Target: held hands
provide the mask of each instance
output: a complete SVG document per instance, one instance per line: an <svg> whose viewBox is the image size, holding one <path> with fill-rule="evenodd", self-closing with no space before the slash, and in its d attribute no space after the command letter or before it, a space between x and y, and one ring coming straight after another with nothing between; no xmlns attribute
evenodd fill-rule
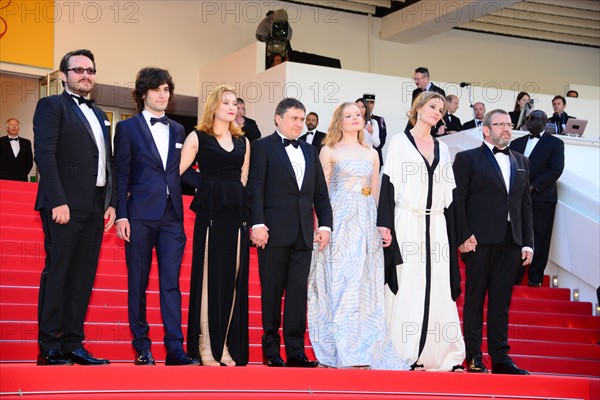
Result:
<svg viewBox="0 0 600 400"><path fill-rule="evenodd" d="M379 227L377 228L379 232L379 233L382 238L382 246L384 247L388 247L390 246L392 242L392 238L391 231L389 228L383 227Z"/></svg>
<svg viewBox="0 0 600 400"><path fill-rule="evenodd" d="M123 219L116 222L116 231L117 237L122 239L128 242L130 242L130 225L128 220L127 219Z"/></svg>
<svg viewBox="0 0 600 400"><path fill-rule="evenodd" d="M525 251L522 251L522 260L524 260L522 264L522 266L525 266L531 264L533 255L533 252L527 250L523 250Z"/></svg>
<svg viewBox="0 0 600 400"><path fill-rule="evenodd" d="M52 211L52 219L55 223L60 224L67 224L70 220L70 210L68 206L69 205L64 204L53 208Z"/></svg>
<svg viewBox="0 0 600 400"><path fill-rule="evenodd" d="M116 218L116 212L114 207L108 207L104 214L104 218L106 222L104 232L108 232L110 230L114 223Z"/></svg>
<svg viewBox="0 0 600 400"><path fill-rule="evenodd" d="M326 230L318 230L314 240L314 242L319 243L319 247L318 251L320 252L329 244L330 238L330 232Z"/></svg>
<svg viewBox="0 0 600 400"><path fill-rule="evenodd" d="M476 251L477 241L474 235L471 235L463 244L459 246L459 251L462 253L471 252L471 251L475 252Z"/></svg>
<svg viewBox="0 0 600 400"><path fill-rule="evenodd" d="M269 238L268 229L266 226L259 226L261 227L256 227L251 229L251 240L255 245L255 246L259 248L264 249L267 244Z"/></svg>

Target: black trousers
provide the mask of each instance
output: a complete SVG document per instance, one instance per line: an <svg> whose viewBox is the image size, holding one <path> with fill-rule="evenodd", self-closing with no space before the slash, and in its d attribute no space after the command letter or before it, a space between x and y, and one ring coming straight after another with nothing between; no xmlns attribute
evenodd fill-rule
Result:
<svg viewBox="0 0 600 400"><path fill-rule="evenodd" d="M534 253L532 263L529 268L528 276L528 280L533 283L541 283L543 279L544 271L548 261L554 220L556 203L538 202L532 203L533 219L534 243Z"/></svg>
<svg viewBox="0 0 600 400"><path fill-rule="evenodd" d="M312 253L312 249L306 247L302 238L302 234L299 230L297 240L289 247L272 247L268 245L263 249L258 249L259 265L259 270L262 292L262 314L263 332L262 343L264 356L269 357L280 354L281 339L278 331L281 325L281 301L285 290L283 333L287 357L293 357L304 353L304 342L306 330L307 294L307 285Z"/></svg>
<svg viewBox="0 0 600 400"><path fill-rule="evenodd" d="M506 230L505 238L502 243L485 245L478 244L475 252L464 253L462 258L466 265L466 286L463 312L464 332L467 360L476 357L481 357L481 351L483 324L483 314L486 292L488 296L487 327L488 351L494 364L504 362L510 349L508 342L508 314L514 281L521 262L521 248L513 242L510 224Z"/></svg>
<svg viewBox="0 0 600 400"><path fill-rule="evenodd" d="M38 303L38 341L41 353L56 349L66 353L81 347L84 339L84 321L90 298L97 269L99 255L103 234L103 220L104 190L97 187L93 206L88 210L70 210L70 222L62 225L55 223L52 219L52 210L41 210L40 214L45 237L44 244L46 253L45 266L41 276Z"/></svg>

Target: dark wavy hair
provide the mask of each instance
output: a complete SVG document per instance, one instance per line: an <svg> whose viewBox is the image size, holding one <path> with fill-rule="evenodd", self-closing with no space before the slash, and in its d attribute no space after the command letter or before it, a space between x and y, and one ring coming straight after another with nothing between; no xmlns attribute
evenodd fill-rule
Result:
<svg viewBox="0 0 600 400"><path fill-rule="evenodd" d="M88 58L92 61L95 70L96 66L93 53L89 50L85 49L79 49L66 53L62 58L59 65L59 70L64 73L67 74L68 71L70 58L74 56L84 56Z"/></svg>
<svg viewBox="0 0 600 400"><path fill-rule="evenodd" d="M148 67L140 70L137 75L135 83L135 88L132 93L132 97L136 103L137 112L141 112L144 108L144 99L148 90L155 89L166 83L169 88L169 102L171 101L174 95L174 85L173 80L170 74L167 70L153 67Z"/></svg>

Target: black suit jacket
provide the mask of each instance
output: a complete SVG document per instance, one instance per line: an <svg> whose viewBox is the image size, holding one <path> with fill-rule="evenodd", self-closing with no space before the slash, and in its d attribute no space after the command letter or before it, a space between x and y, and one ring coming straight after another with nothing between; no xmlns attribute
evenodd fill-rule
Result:
<svg viewBox="0 0 600 400"><path fill-rule="evenodd" d="M457 116L453 115L446 114L443 118L444 123L446 127L445 131L459 131L463 130L463 127L460 120Z"/></svg>
<svg viewBox="0 0 600 400"><path fill-rule="evenodd" d="M476 127L476 124L474 119L469 121L468 121L462 125L462 130L466 130L471 129Z"/></svg>
<svg viewBox="0 0 600 400"><path fill-rule="evenodd" d="M569 115L565 112L563 112L560 116L556 113L555 113L549 118L549 122L554 123L556 126L557 131L555 132L558 134L563 134L563 125L566 125L568 119L575 118L575 117Z"/></svg>
<svg viewBox="0 0 600 400"><path fill-rule="evenodd" d="M326 134L327 133L316 130L312 141L312 145L316 147L317 147L319 154L323 146L323 141L325 138ZM308 133L301 135L298 139L306 142L307 136Z"/></svg>
<svg viewBox="0 0 600 400"><path fill-rule="evenodd" d="M28 175L33 165L33 158L31 141L20 137L18 138L20 151L15 158L8 135L4 137L0 138L0 179L20 181L28 181Z"/></svg>
<svg viewBox="0 0 600 400"><path fill-rule="evenodd" d="M557 203L557 187L556 182L562 174L564 167L564 142L560 139L548 133L544 133L529 156L530 170L529 180L532 187L532 201ZM513 140L510 146L511 150L523 154L529 139L529 135Z"/></svg>
<svg viewBox="0 0 600 400"><path fill-rule="evenodd" d="M445 97L445 91L441 88L432 83L428 90L427 91L437 92ZM425 90L418 88L417 88L413 90L412 95L412 99L411 104L412 104L419 94Z"/></svg>
<svg viewBox="0 0 600 400"><path fill-rule="evenodd" d="M35 160L40 176L35 209L43 209L50 210L55 207L66 204L72 209L84 210L92 208L96 187L99 154L91 127L88 121L73 98L66 91L59 95L50 96L40 99L35 110L33 121L35 154ZM94 104L92 108L98 119L103 130L106 154L106 191L104 208L116 207L115 170L107 116Z"/></svg>
<svg viewBox="0 0 600 400"><path fill-rule="evenodd" d="M307 248L312 248L314 227L313 212L313 205L317 216L319 226L332 227L332 211L329 199L327 187L322 167L319 161L316 147L303 141L299 141L305 160L305 170L303 182L299 190L292 165L279 135L275 132L270 136L254 141L252 145L249 180L247 186L249 193L251 210L250 225L265 224L269 230L269 245L275 247L289 247L297 238L300 230Z"/></svg>
<svg viewBox="0 0 600 400"><path fill-rule="evenodd" d="M248 139L251 142L257 139L260 139L262 135L257 125L256 121L250 118L246 117L244 117L244 126L241 128L245 135Z"/></svg>
<svg viewBox="0 0 600 400"><path fill-rule="evenodd" d="M115 157L117 169L117 219L126 218L140 220L158 220L163 216L167 201L167 185L173 207L179 219L183 221L183 210L181 180L179 170L182 146L185 139L185 131L182 125L173 120L169 119L169 145L166 165L165 169L159 152L147 123L142 113L138 113L135 117L121 121L116 125L115 140Z"/></svg>
<svg viewBox="0 0 600 400"><path fill-rule="evenodd" d="M473 234L479 244L487 245L501 243L505 237L509 212L514 243L520 247L533 247L533 232L531 194L529 188L529 161L521 154L511 151L509 156L511 168L510 181L510 192L507 191L499 166L492 151L483 143L481 147L460 152L456 156L453 167L457 187L455 193L455 204L459 227L459 238L458 243L462 243Z"/></svg>
<svg viewBox="0 0 600 400"><path fill-rule="evenodd" d="M379 133L380 145L375 148L378 153L379 157L380 165L380 169L383 165L383 159L382 150L385 144L387 137L387 129L385 121L383 117L374 115L371 115L371 118L375 120L378 124L379 128Z"/></svg>

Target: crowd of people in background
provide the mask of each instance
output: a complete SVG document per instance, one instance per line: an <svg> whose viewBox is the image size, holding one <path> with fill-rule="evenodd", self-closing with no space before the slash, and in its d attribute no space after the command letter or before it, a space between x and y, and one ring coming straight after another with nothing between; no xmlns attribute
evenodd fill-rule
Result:
<svg viewBox="0 0 600 400"><path fill-rule="evenodd" d="M456 115L460 98L431 83L427 67L414 69L415 86L406 130L390 138L386 158L381 151L388 138L384 117L374 115L375 94L365 93L354 102L343 102L334 111L327 132L318 131L319 116L293 97L281 100L274 111L275 131L264 138L255 121L246 116L245 103L231 86L219 85L208 95L198 127L189 134L165 113L176 87L168 70L147 67L138 72L133 93L138 115L117 123L113 151L106 114L88 98L95 84L96 62L90 50L67 52L59 64L64 93L40 99L34 115L35 159L41 177L35 207L40 213L45 238L46 264L41 276L39 303L39 365L107 364L111 361L93 356L84 346L83 325L95 276L103 234L115 225L117 237L124 241L128 279L128 311L136 365L155 365L146 314L146 298L153 248L157 256L167 365L239 366L248 364L248 282L250 245L257 247L261 285L264 364L270 367L315 367L472 372L488 372L482 354L484 298L488 295L487 341L492 373L528 375L509 358L508 311L513 285L520 282L528 264L528 286L540 287L548 254L557 195L555 185L564 167L564 142L545 131L550 121L561 134L568 119L565 96L554 96L551 119L542 111L525 112L532 97L524 91L518 94L513 111L487 110L482 102L473 103L474 119L463 123ZM18 137L19 120L7 120L8 137L0 139L0 179L26 180L32 165L31 142ZM186 237L183 227L182 181L197 189L190 207L195 214L191 282L185 351L179 278ZM480 147L458 153L453 164L447 145L436 138L472 128L480 128L484 139ZM459 256L466 265L464 332L455 302L460 294ZM511 132L520 121L530 134L511 143ZM305 353L306 322L317 360L310 360ZM282 327L286 358L280 356Z"/></svg>

